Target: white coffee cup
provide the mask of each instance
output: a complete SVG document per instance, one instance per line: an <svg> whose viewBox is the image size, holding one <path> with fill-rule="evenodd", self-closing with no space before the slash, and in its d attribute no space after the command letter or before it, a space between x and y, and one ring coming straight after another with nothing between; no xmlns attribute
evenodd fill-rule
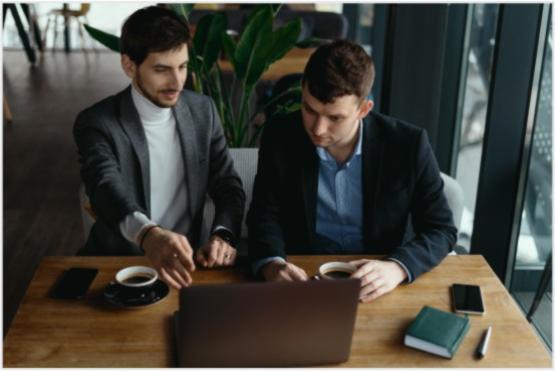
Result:
<svg viewBox="0 0 555 371"><path fill-rule="evenodd" d="M327 279L347 278L358 269L352 264L345 262L328 262L320 266L318 271L320 278Z"/></svg>
<svg viewBox="0 0 555 371"><path fill-rule="evenodd" d="M119 270L115 277L116 280L120 285L132 288L138 288L150 286L156 282L158 278L158 274L156 270L152 268L144 266L132 266Z"/></svg>

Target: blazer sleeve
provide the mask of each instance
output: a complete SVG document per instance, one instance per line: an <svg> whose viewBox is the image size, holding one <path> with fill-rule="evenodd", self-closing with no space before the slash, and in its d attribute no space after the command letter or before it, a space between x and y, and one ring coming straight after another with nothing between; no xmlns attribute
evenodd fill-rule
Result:
<svg viewBox="0 0 555 371"><path fill-rule="evenodd" d="M411 204L411 219L415 237L401 246L397 247L389 257L399 260L411 271L413 280L423 273L432 269L451 251L456 242L457 230L453 222L453 217L445 196L443 190L444 185L440 175L440 171L432 149L429 142L426 132L422 130L417 141L414 166L415 182L413 196Z"/></svg>
<svg viewBox="0 0 555 371"><path fill-rule="evenodd" d="M208 183L208 192L214 203L215 209L215 215L212 230L217 226L222 226L230 230L234 235L236 239L240 238L242 221L244 213L246 199L241 180L234 168L232 159L229 152L219 116L216 111L213 101L210 98L211 120L212 126L211 131L212 135L210 141L210 169Z"/></svg>
<svg viewBox="0 0 555 371"><path fill-rule="evenodd" d="M107 223L119 235L119 225L125 216L135 211L146 213L131 197L122 178L110 134L102 123L102 118L92 112L84 111L77 116L73 132L78 151L81 176L84 182L86 191L93 209L97 216Z"/></svg>
<svg viewBox="0 0 555 371"><path fill-rule="evenodd" d="M280 175L278 153L275 147L282 140L273 129L278 126L268 123L264 129L259 150L257 173L254 181L252 202L247 217L248 235L248 250L249 260L253 263L265 258L278 256L285 259L285 241L280 219L281 212L279 199Z"/></svg>

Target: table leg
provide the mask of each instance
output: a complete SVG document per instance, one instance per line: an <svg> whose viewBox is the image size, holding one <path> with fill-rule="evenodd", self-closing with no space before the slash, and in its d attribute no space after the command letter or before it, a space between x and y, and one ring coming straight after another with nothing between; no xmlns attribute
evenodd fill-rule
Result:
<svg viewBox="0 0 555 371"><path fill-rule="evenodd" d="M25 15L29 25L31 25L33 35L35 39L35 42L40 52L44 52L44 48L41 35L40 29L36 20L36 18L33 18L30 7L34 5L30 4L27 4L21 3L23 4L20 4Z"/></svg>
<svg viewBox="0 0 555 371"><path fill-rule="evenodd" d="M2 9L3 9L3 28L5 24L6 15L8 10L8 8L7 4L5 4Z"/></svg>
<svg viewBox="0 0 555 371"><path fill-rule="evenodd" d="M31 63L36 63L36 58L35 51L32 47L28 36L25 30L15 4L4 4L4 7L11 11L13 17L19 34L21 40L28 58Z"/></svg>
<svg viewBox="0 0 555 371"><path fill-rule="evenodd" d="M65 52L68 53L71 51L70 48L70 40L69 21L69 17L67 16L67 12L69 8L67 3L63 3L64 23L64 36L65 48Z"/></svg>

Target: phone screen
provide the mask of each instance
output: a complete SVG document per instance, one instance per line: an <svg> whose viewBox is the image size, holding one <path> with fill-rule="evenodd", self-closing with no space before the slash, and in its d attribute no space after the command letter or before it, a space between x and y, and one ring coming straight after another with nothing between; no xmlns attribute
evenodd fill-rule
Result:
<svg viewBox="0 0 555 371"><path fill-rule="evenodd" d="M481 314L485 312L483 303L481 293L480 287L475 285L453 284L452 287L452 292L454 311L458 313Z"/></svg>
<svg viewBox="0 0 555 371"><path fill-rule="evenodd" d="M98 272L98 269L92 268L71 268L66 270L52 291L50 296L54 298L65 299L78 299L84 296Z"/></svg>

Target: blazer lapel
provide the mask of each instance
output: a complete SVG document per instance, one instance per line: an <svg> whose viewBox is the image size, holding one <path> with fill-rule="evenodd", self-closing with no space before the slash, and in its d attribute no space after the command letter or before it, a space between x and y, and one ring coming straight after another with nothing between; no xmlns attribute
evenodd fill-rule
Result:
<svg viewBox="0 0 555 371"><path fill-rule="evenodd" d="M196 140L195 127L193 122L192 115L182 95L173 109L175 117L178 133L182 150L185 168L184 171L185 182L188 190L188 199L190 207L188 209L190 213L194 210L197 210L199 200L205 199L198 196L198 186L197 182L193 181L199 172L199 161Z"/></svg>
<svg viewBox="0 0 555 371"><path fill-rule="evenodd" d="M144 194L143 193L144 204L148 215L146 216L150 217L150 176L149 153L147 141L143 126L138 113L133 102L131 94L131 86L130 86L121 93L120 106L121 123L124 130L130 139L134 151L138 159L140 167Z"/></svg>
<svg viewBox="0 0 555 371"><path fill-rule="evenodd" d="M378 125L371 113L364 121L364 134L362 146L363 192L363 239L366 246L373 246L372 241L377 238L377 228L375 218L375 209L381 176L382 172L384 145L380 138Z"/></svg>
<svg viewBox="0 0 555 371"><path fill-rule="evenodd" d="M303 129L302 142L301 146L302 150L300 163L301 181L303 196L306 221L308 233L308 242L311 246L314 239L316 224L316 212L317 202L318 182L319 160L314 146ZM302 123L299 123L301 127L302 129Z"/></svg>

